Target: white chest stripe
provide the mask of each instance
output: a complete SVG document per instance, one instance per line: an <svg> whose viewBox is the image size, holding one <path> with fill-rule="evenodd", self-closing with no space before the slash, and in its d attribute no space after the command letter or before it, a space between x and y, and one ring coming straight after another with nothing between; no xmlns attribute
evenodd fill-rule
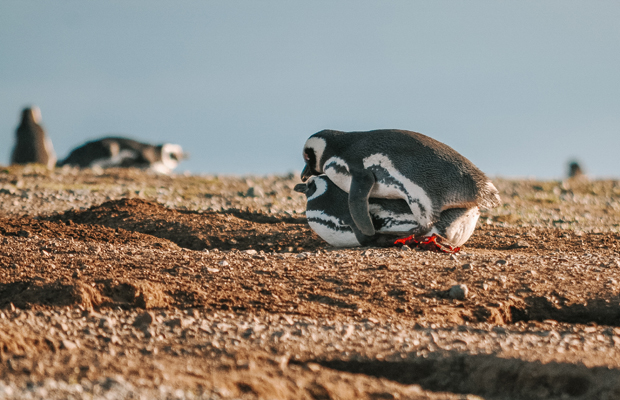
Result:
<svg viewBox="0 0 620 400"><path fill-rule="evenodd" d="M307 199L308 202L324 194L327 190L327 183L323 178L319 177L311 177L309 181L308 180L308 184L312 182L316 185L316 191L310 196Z"/></svg>
<svg viewBox="0 0 620 400"><path fill-rule="evenodd" d="M310 227L324 240L332 246L341 247L352 247L359 246L360 244L355 235L351 230L347 230L341 231L332 229L327 225L315 221L316 219L334 224L338 227L349 228L339 219L320 211L309 210L306 213Z"/></svg>
<svg viewBox="0 0 620 400"><path fill-rule="evenodd" d="M138 157L133 151L127 150L123 150L110 158L105 158L97 159L91 162L89 166L90 168L99 167L105 168L117 166L127 159L134 159Z"/></svg>
<svg viewBox="0 0 620 400"><path fill-rule="evenodd" d="M340 219L331 215L326 214L322 211L311 210L307 210L306 215L308 219L318 219L330 222L335 225L341 227L347 226Z"/></svg>
<svg viewBox="0 0 620 400"><path fill-rule="evenodd" d="M351 177L349 168L346 162L342 159L338 157L334 156L325 161L324 172L328 178L342 190L348 193L350 191L351 181Z"/></svg>
<svg viewBox="0 0 620 400"><path fill-rule="evenodd" d="M430 221L432 213L432 202L424 190L397 170L393 165L389 157L383 154L377 153L363 159L364 168L368 169L374 166L380 167L388 172L391 178L397 181L400 185L395 185L388 182L381 181L377 181L371 192L371 197L384 198L401 198L407 201L416 220L422 225L427 225Z"/></svg>

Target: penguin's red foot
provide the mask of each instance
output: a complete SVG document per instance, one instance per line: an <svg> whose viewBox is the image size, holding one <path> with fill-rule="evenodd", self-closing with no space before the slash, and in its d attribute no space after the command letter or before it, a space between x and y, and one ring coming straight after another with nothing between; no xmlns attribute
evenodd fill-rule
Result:
<svg viewBox="0 0 620 400"><path fill-rule="evenodd" d="M453 247L446 243L442 243L445 239L439 235L433 234L434 235L418 238L413 235L406 238L396 240L393 245L406 245L412 247L417 247L425 250L448 253L449 254L454 254L460 252L460 247Z"/></svg>

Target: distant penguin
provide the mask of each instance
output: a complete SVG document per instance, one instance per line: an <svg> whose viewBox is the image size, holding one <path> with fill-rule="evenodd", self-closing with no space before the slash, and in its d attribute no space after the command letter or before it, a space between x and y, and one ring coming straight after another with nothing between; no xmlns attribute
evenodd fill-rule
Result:
<svg viewBox="0 0 620 400"><path fill-rule="evenodd" d="M577 161L574 160L569 163L568 168L568 177L571 178L581 178L585 176L583 169Z"/></svg>
<svg viewBox="0 0 620 400"><path fill-rule="evenodd" d="M419 224L412 213L406 201L401 199L369 199L369 210L375 232L373 236L364 235L357 227L352 218L348 206L348 195L331 181L326 175L310 176L306 183L295 185L295 191L306 194L307 199L306 214L310 227L324 240L334 247L384 246L393 244L396 238L410 235L411 233L419 230ZM428 235L436 234L446 239L454 246L460 246L467 241L472 234L480 214L476 206L469 209L449 209L441 213L440 222L434 225Z"/></svg>
<svg viewBox="0 0 620 400"><path fill-rule="evenodd" d="M152 145L121 137L108 137L88 142L72 150L67 158L57 165L61 166L68 165L86 168L100 167L104 168L117 167L124 168L133 167L151 170L159 173L168 174L178 165L179 161L187 157L180 145L167 143L160 145Z"/></svg>
<svg viewBox="0 0 620 400"><path fill-rule="evenodd" d="M303 154L306 164L302 174L302 180L323 173L341 189L348 193L348 205L354 223L365 236L374 236L375 230L369 210L369 198L402 199L406 201L419 227L412 235L422 235L427 233L446 215L441 212L450 209L471 210L475 208L494 208L500 204L499 193L490 180L474 164L447 145L419 133L401 130L380 130L364 132L344 132L325 130L312 135L305 143Z"/></svg>
<svg viewBox="0 0 620 400"><path fill-rule="evenodd" d="M39 108L35 106L23 109L20 124L16 131L16 143L11 158L11 164L21 164L36 163L46 165L49 169L53 168L56 162L56 156L51 141L40 124L41 120L41 113Z"/></svg>

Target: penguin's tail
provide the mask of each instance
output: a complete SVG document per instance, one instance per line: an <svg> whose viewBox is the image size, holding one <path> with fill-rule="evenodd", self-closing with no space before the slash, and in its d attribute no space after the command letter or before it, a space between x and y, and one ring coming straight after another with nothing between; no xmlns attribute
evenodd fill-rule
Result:
<svg viewBox="0 0 620 400"><path fill-rule="evenodd" d="M488 209L496 208L501 205L501 199L499 195L499 191L497 189L490 180L483 185L479 188L478 195L477 204L479 208Z"/></svg>

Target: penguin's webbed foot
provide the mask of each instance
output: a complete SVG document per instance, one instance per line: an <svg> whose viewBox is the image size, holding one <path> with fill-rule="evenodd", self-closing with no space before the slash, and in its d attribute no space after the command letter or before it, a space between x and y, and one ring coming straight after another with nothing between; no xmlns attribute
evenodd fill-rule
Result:
<svg viewBox="0 0 620 400"><path fill-rule="evenodd" d="M398 239L394 242L394 245L405 245L431 251L442 252L450 254L454 254L460 252L460 247L454 247L447 243L445 243L446 239L436 234L429 236L421 237L413 235L406 238Z"/></svg>

